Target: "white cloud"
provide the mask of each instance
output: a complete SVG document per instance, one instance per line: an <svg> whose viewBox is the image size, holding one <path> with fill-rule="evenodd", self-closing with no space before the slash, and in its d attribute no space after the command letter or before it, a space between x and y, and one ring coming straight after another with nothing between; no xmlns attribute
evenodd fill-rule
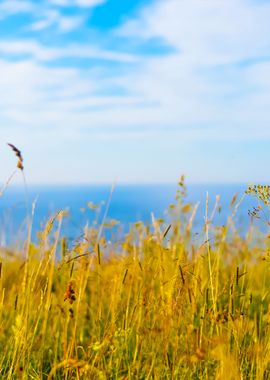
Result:
<svg viewBox="0 0 270 380"><path fill-rule="evenodd" d="M115 119L117 125L124 128L137 125L138 129L160 127L180 131L184 134L192 128L200 126L201 133L196 132L196 137L207 135L212 131L214 138L221 134L224 127L246 131L245 138L254 139L253 123L258 122L257 132L261 136L270 120L270 114L266 106L270 99L270 84L268 80L269 63L256 63L256 59L270 49L268 16L270 18L270 4L257 6L244 2L220 1L219 4L211 0L207 2L169 0L158 2L153 6L144 9L140 16L122 26L116 33L126 37L146 39L160 37L175 50L171 53L160 57L144 57L104 50L91 46L72 45L61 48L45 47L34 40L0 41L0 53L13 56L29 55L29 61L9 65L11 70L7 76L17 78L16 72L20 71L23 78L28 77L28 82L23 86L30 95L23 98L24 102L35 102L38 113L32 115L32 126L36 123L40 115L51 124L54 120L71 125L86 127L88 118L93 118L95 127L109 127ZM138 63L136 70L116 75L112 69L106 77L106 82L91 72L78 67L76 71L76 82L72 78L74 73L59 70L55 76L56 69L42 67L41 63L67 57L86 58L96 58L121 62ZM93 91L101 88L106 90L106 86L119 86L126 91L126 96L97 97ZM16 121L26 123L30 114L17 104L12 114ZM85 77L91 75L91 85L92 91L80 93L76 92L78 88L85 88ZM62 25L62 29L75 27L76 22L67 18ZM246 67L240 63L251 58L255 60L251 67ZM39 77L48 78L46 84L41 85ZM43 101L47 99L54 99L54 105ZM50 14L54 22L58 15ZM16 82L13 87L10 92L16 92ZM71 96L73 89L68 83L74 85L74 96ZM67 5L67 1L62 1L61 5ZM58 88L58 75L61 81ZM208 126L207 133L204 126Z"/></svg>
<svg viewBox="0 0 270 380"><path fill-rule="evenodd" d="M61 17L58 24L60 32L68 32L73 30L76 29L83 24L84 20L84 18L82 17Z"/></svg>
<svg viewBox="0 0 270 380"><path fill-rule="evenodd" d="M48 2L51 4L59 6L68 6L70 2L69 0L49 0Z"/></svg>
<svg viewBox="0 0 270 380"><path fill-rule="evenodd" d="M41 19L39 19L31 24L28 28L30 30L34 31L38 31L49 28L50 27L55 24L59 23L59 19L61 19L61 17L60 13L54 10L49 10L45 12L44 12Z"/></svg>
<svg viewBox="0 0 270 380"><path fill-rule="evenodd" d="M211 64L209 65L224 64L252 55L265 54L265 48L270 46L268 37L269 27L270 5L266 3L262 5L241 0L235 1L216 0L203 1L191 0L187 2L176 0L158 1L154 6L146 8L138 19L127 22L119 31L122 35L145 38L154 37L160 37L173 46L181 51L185 58L198 65Z"/></svg>
<svg viewBox="0 0 270 380"><path fill-rule="evenodd" d="M19 13L25 13L32 12L34 7L32 2L31 1L19 0L5 0L0 3L0 19L4 16Z"/></svg>
<svg viewBox="0 0 270 380"><path fill-rule="evenodd" d="M173 52L162 57L145 57L102 50L96 47L75 45L59 48L45 47L33 40L0 41L0 53L18 56L26 54L41 63L67 57L94 58L123 62L138 63L136 70L116 75L112 69L103 81L102 75L96 76L93 71L77 68L75 72L43 67L31 60L10 65L10 70L6 77L18 78L16 72L20 72L23 78L28 78L27 83L22 86L30 94L21 100L30 106L32 101L38 111L31 114L31 125L35 125L40 117L49 124L56 122L86 128L90 118L96 128L113 128L112 121L121 128L137 126L140 134L142 129L149 129L161 128L156 133L161 134L162 128L175 134L179 132L186 136L191 136L196 129L196 138L212 135L214 139L223 138L225 125L231 132L235 129L245 133L245 139L254 139L254 124L256 120L256 133L261 137L264 132L268 139L267 125L270 121L270 114L266 106L270 99L270 84L267 80L269 68L268 63L257 63L256 58L270 49L268 18L270 14L270 5L256 6L242 2L235 3L222 1L218 7L214 1L200 3L196 1L184 2L169 0L145 9L138 18L125 24L116 33L135 38L147 38L160 37L174 48ZM25 124L30 117L18 103L14 109L10 105L5 107L17 122ZM95 92L108 87L119 86L127 92L125 96L96 97ZM242 67L241 62L251 58L256 62L250 67ZM16 94L16 82L10 90ZM91 76L91 85L84 79ZM42 85L39 78L46 78ZM18 97L10 96L14 102ZM237 20L242 19L240 27ZM82 94L77 88L85 90Z"/></svg>
<svg viewBox="0 0 270 380"><path fill-rule="evenodd" d="M63 58L73 57L76 58L93 58L102 59L110 61L127 62L136 62L136 58L134 55L112 51L103 50L91 45L70 45L63 47L47 47L34 40L12 40L8 41L0 39L0 51L2 54L14 56L29 55L34 59L45 62ZM64 28L71 25L65 25L61 26Z"/></svg>
<svg viewBox="0 0 270 380"><path fill-rule="evenodd" d="M124 79L126 87L133 93L139 94L146 101L159 103L157 112L164 125L176 125L180 131L190 125L201 125L201 131L205 130L203 125L213 125L222 137L224 125L232 132L236 127L247 133L242 138L254 138L254 134L263 135L259 131L263 130L268 139L267 125L270 121L270 112L265 106L270 100L270 85L267 79L269 71L268 62L263 74L260 61L270 50L270 25L268 21L270 16L270 3L259 4L242 1L187 1L169 0L159 1L153 6L144 9L139 18L129 21L115 33L124 37L146 40L159 37L173 49L174 53L161 58L148 58L137 72ZM249 62L256 73L256 78L246 66ZM263 106L259 105L263 95Z"/></svg>
<svg viewBox="0 0 270 380"><path fill-rule="evenodd" d="M76 29L82 25L84 21L84 17L76 16L69 17L65 16L63 16L58 12L54 10L50 10L50 11L45 12L42 19L36 21L30 25L28 29L32 31L38 31L46 29L53 26L53 27L57 28L60 32L69 32L75 29Z"/></svg>
<svg viewBox="0 0 270 380"><path fill-rule="evenodd" d="M49 0L50 3L54 5L65 7L70 6L76 6L88 8L89 7L94 7L98 5L100 5L106 2L108 0Z"/></svg>
<svg viewBox="0 0 270 380"><path fill-rule="evenodd" d="M76 1L77 5L78 5L82 7L93 7L99 5L100 5L106 2L108 0L78 0Z"/></svg>
<svg viewBox="0 0 270 380"><path fill-rule="evenodd" d="M31 26L30 24L29 30L34 31L39 31L47 28L51 26L53 23L50 19L46 18L48 19L44 19L34 22Z"/></svg>

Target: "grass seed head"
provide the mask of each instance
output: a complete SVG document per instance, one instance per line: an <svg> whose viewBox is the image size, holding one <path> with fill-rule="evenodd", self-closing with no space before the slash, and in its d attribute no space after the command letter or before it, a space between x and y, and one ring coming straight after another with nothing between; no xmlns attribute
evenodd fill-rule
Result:
<svg viewBox="0 0 270 380"><path fill-rule="evenodd" d="M67 289L64 296L64 301L69 300L70 304L71 304L76 300L75 293L72 282L71 281L68 285Z"/></svg>
<svg viewBox="0 0 270 380"><path fill-rule="evenodd" d="M17 147L10 143L6 144L12 149L18 159L17 166L20 170L23 170L24 169L23 162L23 157L20 150Z"/></svg>

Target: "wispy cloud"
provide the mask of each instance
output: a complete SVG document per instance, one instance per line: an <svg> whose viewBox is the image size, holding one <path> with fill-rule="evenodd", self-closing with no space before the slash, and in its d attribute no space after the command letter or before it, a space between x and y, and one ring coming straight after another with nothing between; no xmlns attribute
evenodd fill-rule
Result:
<svg viewBox="0 0 270 380"><path fill-rule="evenodd" d="M217 4L215 1L202 2L192 1L188 2L180 2L176 0L172 0L165 2L161 1L143 11L138 19L129 21L117 31L121 35L136 40L148 40L154 37L160 37L168 44L175 48L176 53L160 58L152 58L146 59L142 69L138 71L128 79L131 90L141 94L147 101L155 101L160 104L159 113L163 108L163 115L164 125L172 123L180 128L185 128L187 124L199 123L206 125L215 125L217 130L224 128L225 123L230 128L237 128L240 122L245 126L248 134L254 126L255 117L259 125L255 128L266 130L270 115L267 108L262 113L262 108L256 98L260 99L261 95L270 100L270 90L269 83L263 79L265 75L255 68L261 66L261 57L270 50L270 42L269 37L270 27L267 21L270 15L270 7L269 3L259 4L254 3L222 1ZM265 71L269 70L270 61L264 63ZM256 74L250 76L250 70L255 70ZM254 138L252 133L249 138Z"/></svg>
<svg viewBox="0 0 270 380"><path fill-rule="evenodd" d="M18 13L27 13L32 12L34 8L34 4L30 1L20 0L3 0L0 4L0 19L7 16L8 15L10 15Z"/></svg>
<svg viewBox="0 0 270 380"><path fill-rule="evenodd" d="M92 45L79 44L68 45L64 47L47 47L34 40L0 40L0 51L3 55L20 58L22 56L28 55L34 59L40 61L51 61L69 57L91 59L89 58L101 59L110 61L129 62L134 62L138 59L134 55L115 51L104 50Z"/></svg>
<svg viewBox="0 0 270 380"><path fill-rule="evenodd" d="M42 18L39 19L34 21L28 28L30 30L35 31L39 31L47 28L50 27L55 24L58 24L61 17L60 13L58 11L54 10L47 10L49 11L45 11L42 17Z"/></svg>
<svg viewBox="0 0 270 380"><path fill-rule="evenodd" d="M83 24L84 20L84 18L79 16L77 17L62 17L59 21L58 25L61 32L69 32L75 29L76 29Z"/></svg>
<svg viewBox="0 0 270 380"><path fill-rule="evenodd" d="M63 7L73 6L86 7L84 8L93 7L104 3L108 0L49 0L50 3L55 5Z"/></svg>
<svg viewBox="0 0 270 380"><path fill-rule="evenodd" d="M40 31L51 27L55 27L61 32L69 32L75 29L76 29L82 25L84 21L84 17L80 16L71 16L73 17L62 16L58 11L54 10L51 10L44 12L43 17L40 19L34 22L29 26L29 30L32 31Z"/></svg>

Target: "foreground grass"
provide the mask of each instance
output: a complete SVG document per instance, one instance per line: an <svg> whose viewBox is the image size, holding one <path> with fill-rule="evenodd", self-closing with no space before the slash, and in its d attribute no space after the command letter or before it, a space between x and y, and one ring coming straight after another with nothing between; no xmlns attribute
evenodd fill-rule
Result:
<svg viewBox="0 0 270 380"><path fill-rule="evenodd" d="M41 235L39 244L33 245L29 239L22 251L13 253L2 252L0 292L0 379L229 379L270 379L270 314L269 303L270 275L266 252L254 244L251 233L242 239L233 228L233 221L229 218L227 226L214 228L207 217L201 241L195 240L192 231L192 215L195 209L182 203L180 192L177 205L172 206L170 229L160 221L153 220L153 226L149 228L140 223L133 226L123 241L111 246L100 234L101 230L87 229L81 239L68 248L65 239L59 237L63 213L50 220Z"/></svg>

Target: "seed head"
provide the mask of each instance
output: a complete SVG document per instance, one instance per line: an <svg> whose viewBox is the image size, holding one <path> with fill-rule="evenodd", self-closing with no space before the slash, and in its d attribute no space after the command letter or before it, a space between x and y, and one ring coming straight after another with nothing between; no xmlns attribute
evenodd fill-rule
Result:
<svg viewBox="0 0 270 380"><path fill-rule="evenodd" d="M17 166L20 170L23 170L24 169L23 162L23 158L20 150L12 144L10 143L6 144L12 149L18 159Z"/></svg>

